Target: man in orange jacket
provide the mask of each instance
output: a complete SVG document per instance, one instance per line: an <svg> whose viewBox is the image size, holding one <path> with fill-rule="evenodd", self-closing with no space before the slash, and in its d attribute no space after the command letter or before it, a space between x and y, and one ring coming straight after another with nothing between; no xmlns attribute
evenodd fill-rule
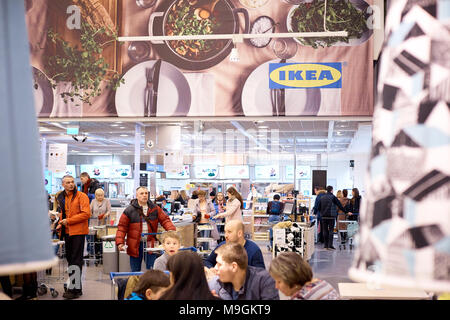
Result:
<svg viewBox="0 0 450 320"><path fill-rule="evenodd" d="M67 299L75 299L82 295L81 275L82 271L85 236L89 233L88 221L91 215L90 211L89 198L85 193L76 190L73 176L68 175L63 177L62 184L64 191L59 194L57 200L61 207L60 221L56 230L61 229L61 237L65 242L66 257L68 262L69 272L69 277L70 281L67 292L62 296Z"/></svg>

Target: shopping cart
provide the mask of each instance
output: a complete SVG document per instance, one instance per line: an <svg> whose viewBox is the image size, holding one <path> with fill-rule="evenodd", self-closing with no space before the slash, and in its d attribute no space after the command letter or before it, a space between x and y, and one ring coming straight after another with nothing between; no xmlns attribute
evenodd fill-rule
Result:
<svg viewBox="0 0 450 320"><path fill-rule="evenodd" d="M97 231L98 227L93 226L95 227L89 227L89 233L86 238L87 251L87 255L83 259L86 266L88 266L92 263L96 266L98 266L102 261L102 244L101 240L97 238Z"/></svg>
<svg viewBox="0 0 450 320"><path fill-rule="evenodd" d="M56 254L58 258L58 264L57 266L37 273L38 287L37 292L39 296L46 295L49 291L53 298L56 298L60 293L55 289L54 285L58 283L64 283L65 275L67 272L67 262L65 258L65 250L64 241L55 241L51 243L57 250Z"/></svg>
<svg viewBox="0 0 450 320"><path fill-rule="evenodd" d="M346 249L347 244L349 245L350 251L353 247L353 239L354 235L358 232L359 228L359 226L358 221L350 220L342 220L339 218L340 214L338 217L338 221L337 225L338 225L337 231L338 231L339 246L339 250L343 249L342 248Z"/></svg>

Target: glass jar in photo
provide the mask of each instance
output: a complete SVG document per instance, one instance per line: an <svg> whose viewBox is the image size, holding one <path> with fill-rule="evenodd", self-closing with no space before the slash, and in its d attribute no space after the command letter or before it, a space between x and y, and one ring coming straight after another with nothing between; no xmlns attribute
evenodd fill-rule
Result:
<svg viewBox="0 0 450 320"><path fill-rule="evenodd" d="M144 9L152 7L156 4L157 0L136 0L136 4L141 8L145 8Z"/></svg>
<svg viewBox="0 0 450 320"><path fill-rule="evenodd" d="M150 47L148 43L143 41L134 41L129 44L128 49L128 54L129 58L135 62L139 62L143 61L150 56Z"/></svg>
<svg viewBox="0 0 450 320"><path fill-rule="evenodd" d="M297 44L293 39L289 38L274 38L273 41L272 45L272 49L275 55L280 59L289 59L295 56L297 52Z"/></svg>

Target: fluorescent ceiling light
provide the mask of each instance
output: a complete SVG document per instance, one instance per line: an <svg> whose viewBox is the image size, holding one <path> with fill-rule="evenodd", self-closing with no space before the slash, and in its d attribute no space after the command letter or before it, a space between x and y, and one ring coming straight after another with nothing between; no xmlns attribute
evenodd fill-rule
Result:
<svg viewBox="0 0 450 320"><path fill-rule="evenodd" d="M125 129L127 127L118 127L121 129Z"/></svg>
<svg viewBox="0 0 450 320"><path fill-rule="evenodd" d="M112 127L118 127L120 125L116 124L111 124Z"/></svg>
<svg viewBox="0 0 450 320"><path fill-rule="evenodd" d="M128 137L130 135L126 134L122 134L119 136L124 137Z"/></svg>

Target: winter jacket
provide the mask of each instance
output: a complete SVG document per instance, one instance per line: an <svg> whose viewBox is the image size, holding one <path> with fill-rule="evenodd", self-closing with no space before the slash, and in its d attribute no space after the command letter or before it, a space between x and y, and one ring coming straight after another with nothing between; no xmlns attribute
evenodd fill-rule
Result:
<svg viewBox="0 0 450 320"><path fill-rule="evenodd" d="M318 191L315 201L313 209L317 219L321 219L321 215L319 209L318 210L318 205L320 201L320 199L326 192L323 190L319 190L321 191Z"/></svg>
<svg viewBox="0 0 450 320"><path fill-rule="evenodd" d="M347 198L345 198L341 197L343 198L338 198L341 204L344 208L349 209L350 207L349 208L350 200ZM338 214L345 213L342 210L340 210L339 209ZM350 212L352 211L350 210L349 210Z"/></svg>
<svg viewBox="0 0 450 320"><path fill-rule="evenodd" d="M126 236L127 254L134 257L139 257L139 249L142 233L142 219L145 219L147 223L149 233L156 233L158 229L158 222L166 231L171 230L176 231L176 228L173 224L170 219L159 206L155 205L151 200L147 201L148 210L147 214L144 218L143 209L139 204L137 199L133 199L128 207L124 211L120 218L116 235L116 245L118 246L125 243L125 238ZM153 247L156 239L154 235L148 235L147 240L147 247Z"/></svg>
<svg viewBox="0 0 450 320"><path fill-rule="evenodd" d="M76 191L76 187L73 192L68 195L65 190L57 195L57 200L60 205L60 217L59 221L62 221L63 219L67 219L67 225L62 227L62 234L69 234L69 236L78 235L87 235L89 232L89 227L88 222L91 215L89 201L87 195L80 191Z"/></svg>
<svg viewBox="0 0 450 320"><path fill-rule="evenodd" d="M88 195L89 199L91 200L95 198L95 192L98 188L102 188L100 187L100 183L97 179L93 178L90 178L87 182L86 184L82 185L81 190Z"/></svg>
<svg viewBox="0 0 450 320"><path fill-rule="evenodd" d="M193 211L195 214L199 214L200 212L201 216L200 223L209 223L209 218L204 217L204 214L201 214L200 200L196 198L195 202L195 206L193 210ZM213 204L210 199L206 199L206 214L207 214L211 217L215 216L216 214L216 212Z"/></svg>
<svg viewBox="0 0 450 320"><path fill-rule="evenodd" d="M225 223L227 223L232 220L239 220L243 221L241 206L241 202L236 198L231 201L227 201L226 212L221 214L225 217Z"/></svg>
<svg viewBox="0 0 450 320"><path fill-rule="evenodd" d="M318 207L317 207L321 214L322 219L331 218L336 218L337 212L336 208L332 206L336 206L341 210L347 213L348 211L341 204L337 197L332 194L331 192L327 192L326 194L322 195L322 196L319 201Z"/></svg>
<svg viewBox="0 0 450 320"><path fill-rule="evenodd" d="M359 197L353 198L350 200L351 208L349 211L352 212L353 215L359 215L360 210L361 196L357 196Z"/></svg>
<svg viewBox="0 0 450 320"><path fill-rule="evenodd" d="M265 269L248 266L247 269L245 283L238 293L237 300L279 300L279 296L278 291L275 287L275 282L268 272ZM233 287L232 283L222 283L216 275L208 284L211 290L215 290L221 299L226 300L233 300L232 293Z"/></svg>

